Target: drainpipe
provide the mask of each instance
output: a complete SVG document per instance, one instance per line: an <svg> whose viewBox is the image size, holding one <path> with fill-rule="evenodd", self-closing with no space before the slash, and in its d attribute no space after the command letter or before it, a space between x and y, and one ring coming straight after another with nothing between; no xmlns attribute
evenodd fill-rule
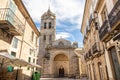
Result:
<svg viewBox="0 0 120 80"><path fill-rule="evenodd" d="M24 37L25 32L26 28L25 26L26 24L26 19L28 19L26 16L24 26L23 36L22 37L20 50L19 59L21 58L22 50Z"/></svg>
<svg viewBox="0 0 120 80"><path fill-rule="evenodd" d="M24 29L21 42L20 50L19 59L21 58L22 51L23 43L25 31L26 26L25 28L26 23L26 19L28 19L26 16L24 24ZM18 68L17 67L16 78L15 80L18 80L18 74L19 76L18 72ZM18 67L21 69L21 66Z"/></svg>

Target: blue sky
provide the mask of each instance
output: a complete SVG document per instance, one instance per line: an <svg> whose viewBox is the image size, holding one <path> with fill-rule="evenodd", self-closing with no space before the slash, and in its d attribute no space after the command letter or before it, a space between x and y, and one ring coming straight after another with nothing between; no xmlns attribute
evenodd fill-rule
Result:
<svg viewBox="0 0 120 80"><path fill-rule="evenodd" d="M66 39L72 42L78 42L80 48L81 47L83 46L83 39L82 35L80 31L82 20L83 13L84 9L85 0L22 0L31 16L33 20L38 28L39 30L40 28L40 19L42 14L48 10L49 4L50 6L50 8L52 12L56 14L56 39L59 39L61 37Z"/></svg>

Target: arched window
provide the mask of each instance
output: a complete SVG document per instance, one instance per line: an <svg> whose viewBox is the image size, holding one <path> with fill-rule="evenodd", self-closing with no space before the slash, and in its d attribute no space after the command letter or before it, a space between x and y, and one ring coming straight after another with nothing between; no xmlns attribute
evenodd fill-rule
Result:
<svg viewBox="0 0 120 80"><path fill-rule="evenodd" d="M44 25L44 29L46 29L46 27L47 23L45 21Z"/></svg>
<svg viewBox="0 0 120 80"><path fill-rule="evenodd" d="M49 22L49 29L51 29L51 22Z"/></svg>

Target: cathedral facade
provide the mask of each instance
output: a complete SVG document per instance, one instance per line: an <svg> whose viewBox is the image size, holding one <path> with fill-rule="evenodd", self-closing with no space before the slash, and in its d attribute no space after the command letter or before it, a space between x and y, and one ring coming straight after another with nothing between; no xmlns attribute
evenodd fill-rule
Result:
<svg viewBox="0 0 120 80"><path fill-rule="evenodd" d="M56 34L56 18L55 14L50 11L50 9L48 9L48 11L44 13L41 17L41 29L40 27L41 34L40 38L39 53L38 58L39 56L38 63L42 66L41 73L42 77L52 77L50 78L55 77L75 77L79 76L79 71L78 58L76 54L75 53L75 49L78 48L78 43L76 42L71 43L71 42L62 38L61 38L57 40L55 40Z"/></svg>

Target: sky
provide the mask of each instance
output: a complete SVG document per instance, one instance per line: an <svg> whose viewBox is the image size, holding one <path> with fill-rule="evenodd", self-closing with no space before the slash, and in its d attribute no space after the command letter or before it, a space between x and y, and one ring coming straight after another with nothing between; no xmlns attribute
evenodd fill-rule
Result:
<svg viewBox="0 0 120 80"><path fill-rule="evenodd" d="M41 15L46 12L47 12L47 11L50 5L50 9L54 14L55 12L56 18L56 39L59 39L61 37L66 39L72 42L78 42L79 47L83 47L83 37L80 31L81 26L82 22L82 19L84 10L85 0L22 0L28 11L34 22L39 30L40 30Z"/></svg>

